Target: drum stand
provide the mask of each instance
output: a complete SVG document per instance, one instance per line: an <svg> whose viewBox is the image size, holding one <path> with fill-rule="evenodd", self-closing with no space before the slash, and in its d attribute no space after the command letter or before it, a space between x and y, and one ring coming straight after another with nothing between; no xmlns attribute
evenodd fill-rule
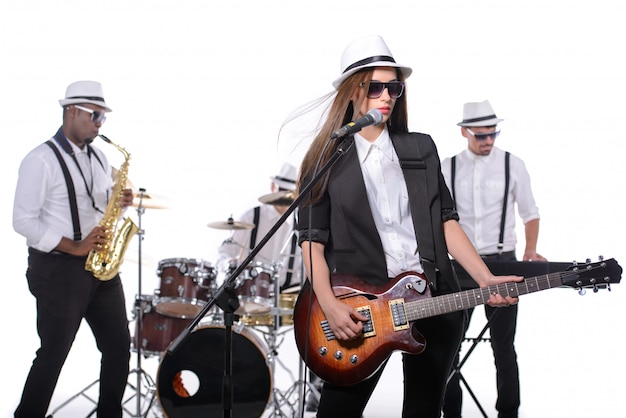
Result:
<svg viewBox="0 0 626 418"><path fill-rule="evenodd" d="M133 338L135 339L136 355L136 367L129 371L129 377L134 374L136 377L135 385L127 381L127 387L134 392L130 397L123 401L123 405L124 411L132 417L147 417L151 409L156 406L155 402L156 390L156 385L153 379L142 367L142 333L144 306L142 298L142 243L144 235L144 231L142 228L141 219L146 207L142 206L145 189L139 188L139 203L137 208L138 220L138 274L137 295L135 299L134 310L134 316L136 321L136 334ZM124 406L128 403L135 398L135 411L130 411ZM142 394L142 388L146 388L146 393ZM155 418L163 415L154 413Z"/></svg>
<svg viewBox="0 0 626 418"><path fill-rule="evenodd" d="M279 358L277 349L282 343L282 339L278 338L287 332L291 331L291 327L280 332L280 323L282 315L294 313L289 309L284 309L280 307L280 288L278 267L281 267L274 262L273 267L274 294L273 323L269 332L265 333L265 340L268 345L268 362L270 365L272 381L276 381L275 376L276 362L291 375L293 383L287 390L283 391L273 386L271 397L263 417L279 417L292 418L297 416L302 417L304 412L306 388L308 387L319 399L319 392L314 385L306 380L304 363L300 358L299 363L299 377L296 381L290 370Z"/></svg>

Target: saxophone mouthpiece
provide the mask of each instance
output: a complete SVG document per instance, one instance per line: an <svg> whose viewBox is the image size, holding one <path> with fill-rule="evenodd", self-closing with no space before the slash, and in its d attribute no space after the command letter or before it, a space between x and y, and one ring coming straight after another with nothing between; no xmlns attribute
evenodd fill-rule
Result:
<svg viewBox="0 0 626 418"><path fill-rule="evenodd" d="M106 142L109 143L111 143L111 140L106 137L105 135L99 134L97 135Z"/></svg>

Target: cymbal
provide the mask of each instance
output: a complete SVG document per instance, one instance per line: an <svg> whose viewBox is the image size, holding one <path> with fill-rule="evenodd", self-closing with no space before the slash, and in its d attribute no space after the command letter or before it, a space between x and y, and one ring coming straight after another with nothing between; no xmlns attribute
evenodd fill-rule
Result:
<svg viewBox="0 0 626 418"><path fill-rule="evenodd" d="M167 205L162 202L166 199L160 196L143 192L145 193L135 193L132 205L132 207L138 208L141 200L141 207L151 209L169 209L168 205Z"/></svg>
<svg viewBox="0 0 626 418"><path fill-rule="evenodd" d="M267 204L282 206L289 206L295 199L294 192L290 191L280 191L278 192L272 193L261 196L258 200L262 203Z"/></svg>
<svg viewBox="0 0 626 418"><path fill-rule="evenodd" d="M236 230L249 229L253 229L255 226L252 224L242 222L234 221L233 218L229 218L226 222L218 221L207 224L208 227L216 229Z"/></svg>

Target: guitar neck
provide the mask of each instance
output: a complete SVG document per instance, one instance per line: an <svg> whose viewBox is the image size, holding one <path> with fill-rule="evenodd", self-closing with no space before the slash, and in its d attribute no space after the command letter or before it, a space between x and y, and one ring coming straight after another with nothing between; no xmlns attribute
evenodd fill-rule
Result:
<svg viewBox="0 0 626 418"><path fill-rule="evenodd" d="M528 294L561 286L563 283L563 275L576 274L572 272L559 272L525 279L520 282L511 282L503 283L482 288L473 289L405 303L406 314L409 321L417 320L451 312L468 309L486 303L489 298L492 294L500 294L504 296L518 297L522 295Z"/></svg>

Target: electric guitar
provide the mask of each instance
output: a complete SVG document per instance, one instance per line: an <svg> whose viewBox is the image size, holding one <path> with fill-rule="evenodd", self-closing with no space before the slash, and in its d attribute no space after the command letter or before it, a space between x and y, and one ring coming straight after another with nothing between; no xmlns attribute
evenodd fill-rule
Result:
<svg viewBox="0 0 626 418"><path fill-rule="evenodd" d="M370 319L363 323L362 335L351 341L338 340L333 333L314 294L310 289L310 282L306 280L295 305L293 318L296 343L301 357L313 373L329 383L340 386L346 386L358 383L375 373L395 350L411 354L420 354L425 348L427 342L411 322L421 319L474 307L485 303L493 293L514 297L561 286L577 287L581 293L591 287L595 291L601 288L610 288L610 283L620 283L622 268L613 258L593 263L572 266L565 271L527 278L520 282L509 282L435 297L431 296L429 282L423 274L407 271L382 286L375 286L351 275L335 273L331 276L332 286L336 297Z"/></svg>

